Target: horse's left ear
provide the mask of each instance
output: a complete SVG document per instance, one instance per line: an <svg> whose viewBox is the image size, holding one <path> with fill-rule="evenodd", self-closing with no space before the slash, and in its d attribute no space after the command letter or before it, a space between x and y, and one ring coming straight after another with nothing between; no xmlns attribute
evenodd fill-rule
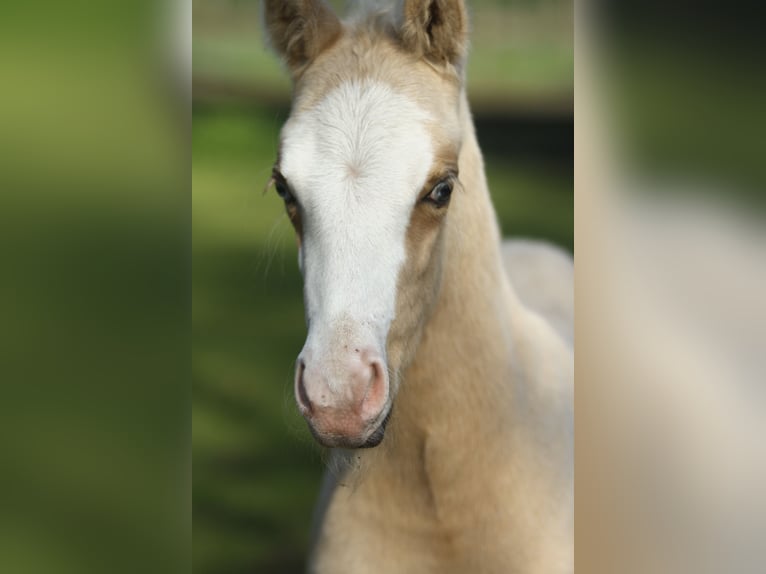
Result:
<svg viewBox="0 0 766 574"><path fill-rule="evenodd" d="M460 70L466 56L468 31L468 19L464 0L403 0L400 27L400 39L406 49L437 64L451 64Z"/></svg>

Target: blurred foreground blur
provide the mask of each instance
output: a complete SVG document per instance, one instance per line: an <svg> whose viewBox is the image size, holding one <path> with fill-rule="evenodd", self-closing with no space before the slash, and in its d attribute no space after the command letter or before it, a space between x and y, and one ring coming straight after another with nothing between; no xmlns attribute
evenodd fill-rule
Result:
<svg viewBox="0 0 766 574"><path fill-rule="evenodd" d="M188 113L177 60L180 50L174 4L137 2L109 4L76 2L5 2L0 10L0 375L0 571L5 573L174 572L188 557L190 483L188 373L188 229L189 225L188 154L184 131Z"/></svg>
<svg viewBox="0 0 766 574"><path fill-rule="evenodd" d="M683 11L627 5L577 13L576 237L578 258L576 269L576 422L576 570L586 572L756 573L766 571L766 441L766 235L762 217L764 175L762 123L763 75L756 72L747 44L747 25L728 35L725 16L700 12L692 22Z"/></svg>

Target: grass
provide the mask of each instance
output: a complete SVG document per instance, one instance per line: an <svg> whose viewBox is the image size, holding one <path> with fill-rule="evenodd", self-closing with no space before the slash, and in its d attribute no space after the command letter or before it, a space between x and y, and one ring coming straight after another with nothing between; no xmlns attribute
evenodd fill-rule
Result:
<svg viewBox="0 0 766 574"><path fill-rule="evenodd" d="M199 573L300 572L305 559L312 511L323 467L320 455L293 404L291 386L293 363L305 336L300 275L297 269L295 240L276 194L262 194L274 158L278 131L284 116L269 110L253 108L196 110L193 117L193 348L194 571ZM517 160L512 165L488 155L488 172L503 232L544 237L572 246L572 173L566 169L551 169L548 164Z"/></svg>

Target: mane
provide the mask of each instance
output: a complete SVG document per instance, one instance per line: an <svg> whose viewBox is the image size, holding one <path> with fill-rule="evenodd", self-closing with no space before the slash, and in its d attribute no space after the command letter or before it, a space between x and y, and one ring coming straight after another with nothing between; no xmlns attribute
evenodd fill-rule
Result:
<svg viewBox="0 0 766 574"><path fill-rule="evenodd" d="M350 7L347 11L346 23L357 29L363 28L374 31L389 31L393 29L400 17L401 2L394 0L361 0L351 3Z"/></svg>

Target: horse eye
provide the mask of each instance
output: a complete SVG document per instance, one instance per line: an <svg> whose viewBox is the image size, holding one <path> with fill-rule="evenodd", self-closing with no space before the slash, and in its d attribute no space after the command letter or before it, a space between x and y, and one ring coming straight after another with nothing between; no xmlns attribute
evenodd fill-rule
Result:
<svg viewBox="0 0 766 574"><path fill-rule="evenodd" d="M275 182L275 188L278 195L287 203L292 203L295 201L294 197L291 193L285 181L278 178Z"/></svg>
<svg viewBox="0 0 766 574"><path fill-rule="evenodd" d="M433 203L438 207L442 207L447 204L450 198L453 188L452 182L448 180L443 180L438 183L426 197L427 200Z"/></svg>

